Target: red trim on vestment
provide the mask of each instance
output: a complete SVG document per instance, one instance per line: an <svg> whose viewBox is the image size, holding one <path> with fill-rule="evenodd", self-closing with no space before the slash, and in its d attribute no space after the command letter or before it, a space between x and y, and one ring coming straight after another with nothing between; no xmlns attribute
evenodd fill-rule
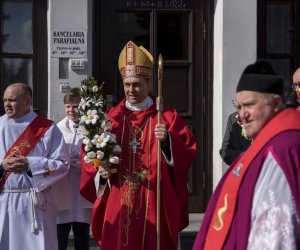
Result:
<svg viewBox="0 0 300 250"><path fill-rule="evenodd" d="M300 130L299 113L292 109L285 109L276 116L263 128L252 144L240 159L234 166L232 174L228 175L225 181L216 205L208 231L205 242L204 250L218 249L222 249L231 225L233 219L240 185L241 185L243 178L250 164L269 140L280 133L289 130Z"/></svg>
<svg viewBox="0 0 300 250"><path fill-rule="evenodd" d="M34 147L41 138L46 132L52 124L54 122L41 116L37 116L28 126L22 133L19 137L13 144L10 148L6 153L4 159L9 156L24 156L28 154ZM0 188L2 188L5 182L8 179L9 175L13 172L9 171L5 171L5 175L3 177L0 181Z"/></svg>

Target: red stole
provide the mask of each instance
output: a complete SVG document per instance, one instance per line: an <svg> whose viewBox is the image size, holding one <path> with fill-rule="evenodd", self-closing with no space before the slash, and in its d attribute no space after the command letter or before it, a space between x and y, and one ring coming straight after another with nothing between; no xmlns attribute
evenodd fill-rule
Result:
<svg viewBox="0 0 300 250"><path fill-rule="evenodd" d="M207 234L204 248L205 250L218 249L222 249L231 225L233 219L240 185L247 170L253 160L269 140L281 132L289 130L300 130L299 116L298 113L291 109L286 109L273 118L273 120L263 128L255 140L242 157L238 160L233 169L232 173L227 176L218 199Z"/></svg>
<svg viewBox="0 0 300 250"><path fill-rule="evenodd" d="M24 156L28 154L34 147L41 138L46 132L52 124L54 122L43 117L41 116L37 116L28 126L22 133L19 137L13 144L10 148L6 153L4 159L9 156ZM10 171L5 171L5 175L3 177L0 181L0 188L3 188L2 187L9 176L12 172Z"/></svg>

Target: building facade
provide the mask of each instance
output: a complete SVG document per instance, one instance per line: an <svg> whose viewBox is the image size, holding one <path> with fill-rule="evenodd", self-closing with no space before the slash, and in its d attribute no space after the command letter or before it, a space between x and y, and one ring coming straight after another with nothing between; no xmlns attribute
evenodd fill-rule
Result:
<svg viewBox="0 0 300 250"><path fill-rule="evenodd" d="M32 86L34 95L33 107L39 113L57 122L64 116L63 107L63 96L69 87L79 87L82 80L89 76L95 77L99 83L104 81L108 104L113 105L123 98L122 82L118 70L117 61L119 53L127 41L131 40L145 47L153 54L156 62L160 53L164 59L164 72L163 89L164 103L175 107L184 118L197 138L198 150L189 178L191 212L203 212L213 189L221 177L225 167L218 152L221 145L228 115L235 110L232 102L238 80L245 66L259 58L266 58L272 63L277 73L285 76L288 95L292 72L299 66L299 17L297 13L299 1L295 0L214 0L87 0L1 0L1 11L1 95L7 85L14 82L24 82ZM152 88L154 97L157 90L157 65L155 65L152 82Z"/></svg>

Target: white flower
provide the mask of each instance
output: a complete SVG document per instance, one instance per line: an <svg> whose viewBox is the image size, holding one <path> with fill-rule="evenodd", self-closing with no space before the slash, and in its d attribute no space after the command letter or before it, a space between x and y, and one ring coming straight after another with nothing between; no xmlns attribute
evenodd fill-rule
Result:
<svg viewBox="0 0 300 250"><path fill-rule="evenodd" d="M85 99L82 98L79 104L79 108L80 107L83 109L85 109L86 103Z"/></svg>
<svg viewBox="0 0 300 250"><path fill-rule="evenodd" d="M97 120L98 119L93 119L92 122L92 124L96 124Z"/></svg>
<svg viewBox="0 0 300 250"><path fill-rule="evenodd" d="M81 88L81 90L86 91L87 90L87 86L86 85L82 85Z"/></svg>
<svg viewBox="0 0 300 250"><path fill-rule="evenodd" d="M97 92L98 92L99 89L98 86L95 85L94 87L93 85L92 92L96 93Z"/></svg>
<svg viewBox="0 0 300 250"><path fill-rule="evenodd" d="M91 100L86 99L82 98L79 104L79 110L81 114L82 114L82 112L87 108L85 107L90 107L91 105Z"/></svg>
<svg viewBox="0 0 300 250"><path fill-rule="evenodd" d="M103 140L103 142L107 143L108 142L109 142L111 138L110 135L107 135Z"/></svg>
<svg viewBox="0 0 300 250"><path fill-rule="evenodd" d="M84 148L85 152L88 152L92 149L90 147L86 145Z"/></svg>
<svg viewBox="0 0 300 250"><path fill-rule="evenodd" d="M116 139L116 135L114 134L110 134L112 144L113 143L117 143Z"/></svg>
<svg viewBox="0 0 300 250"><path fill-rule="evenodd" d="M90 142L89 138L85 138L84 137L83 142L85 145L89 145L91 141Z"/></svg>
<svg viewBox="0 0 300 250"><path fill-rule="evenodd" d="M95 106L98 107L100 106L102 108L104 103L102 102L104 101L99 101L95 103ZM98 111L103 111L101 109Z"/></svg>
<svg viewBox="0 0 300 250"><path fill-rule="evenodd" d="M99 117L96 110L89 110L88 109L87 114L86 116L83 116L79 119L81 119L81 122L83 122L88 125L89 124L96 124L96 123L99 118Z"/></svg>
<svg viewBox="0 0 300 250"><path fill-rule="evenodd" d="M80 118L80 122L84 123L86 121L87 117L85 116L81 116Z"/></svg>
<svg viewBox="0 0 300 250"><path fill-rule="evenodd" d="M97 113L97 110L92 110L92 115L97 115L98 111Z"/></svg>
<svg viewBox="0 0 300 250"><path fill-rule="evenodd" d="M119 157L115 156L109 158L109 162L113 164L118 164L119 162Z"/></svg>
<svg viewBox="0 0 300 250"><path fill-rule="evenodd" d="M95 138L91 140L91 142L93 145L97 145L97 139Z"/></svg>
<svg viewBox="0 0 300 250"><path fill-rule="evenodd" d="M92 144L96 146L96 148L101 148L101 144L103 141L103 137L99 136L100 135L95 135L93 141L92 139Z"/></svg>
<svg viewBox="0 0 300 250"><path fill-rule="evenodd" d="M118 145L114 145L113 150L112 151L116 153L120 153L121 151L121 147Z"/></svg>
<svg viewBox="0 0 300 250"><path fill-rule="evenodd" d="M96 153L93 151L91 151L86 154L90 159L94 159L96 157Z"/></svg>
<svg viewBox="0 0 300 250"><path fill-rule="evenodd" d="M95 153L97 154L97 158L98 160L102 160L104 156L104 152L103 152L100 150L99 150Z"/></svg>
<svg viewBox="0 0 300 250"><path fill-rule="evenodd" d="M84 156L84 160L87 164L88 163L92 162L92 158L91 160L87 155Z"/></svg>

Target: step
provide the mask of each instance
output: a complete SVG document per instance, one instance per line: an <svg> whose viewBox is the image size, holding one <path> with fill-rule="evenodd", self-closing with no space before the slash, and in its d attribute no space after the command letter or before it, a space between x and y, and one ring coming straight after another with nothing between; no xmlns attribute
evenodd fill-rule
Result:
<svg viewBox="0 0 300 250"><path fill-rule="evenodd" d="M200 226L204 214L200 213L190 213L189 216L189 226L183 230L180 234L181 250L191 250L196 236ZM91 233L90 246L90 250L99 250L99 246L97 242L96 242ZM74 250L74 240L72 232L71 233L69 239L68 246L67 250Z"/></svg>

